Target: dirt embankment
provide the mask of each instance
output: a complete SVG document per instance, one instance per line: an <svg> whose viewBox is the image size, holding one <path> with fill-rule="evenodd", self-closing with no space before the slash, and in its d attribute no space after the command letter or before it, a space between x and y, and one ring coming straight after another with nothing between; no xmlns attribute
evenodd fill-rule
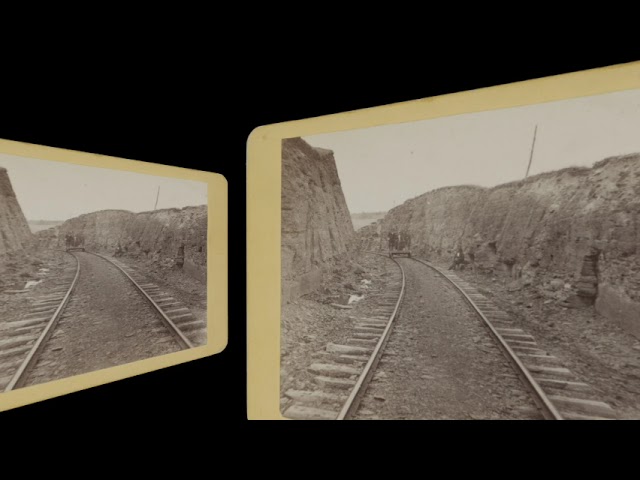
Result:
<svg viewBox="0 0 640 480"><path fill-rule="evenodd" d="M84 238L86 248L91 251L101 252L154 262L166 267L178 266L191 276L205 283L206 279L207 251L207 206L199 206L180 209L167 209L135 214L131 212L119 210L110 210L91 213L68 220L58 227L36 233L41 248L65 248L67 235L81 234Z"/></svg>
<svg viewBox="0 0 640 480"><path fill-rule="evenodd" d="M467 261L474 260L479 271L509 278L511 291L535 286L551 300L565 307L581 308L593 306L601 315L616 321L628 331L640 338L640 154L604 159L590 168L571 168L542 174L520 181L489 188L470 186L448 187L432 191L410 200L391 210L378 227L370 226L358 232L360 245L377 249L387 248L385 240L390 229L406 229L411 233L413 254L441 263L450 263L457 248L462 246Z"/></svg>
<svg viewBox="0 0 640 480"><path fill-rule="evenodd" d="M311 292L321 286L323 275L331 264L342 259L346 256L353 238L354 230L342 189L333 153L329 150L312 147L300 138L282 140L282 275L283 299L289 300Z"/></svg>
<svg viewBox="0 0 640 480"><path fill-rule="evenodd" d="M9 175L6 169L0 167L0 262L2 262L2 257L13 252L22 250L28 246L32 240L32 235L27 221L18 202L10 180Z"/></svg>
<svg viewBox="0 0 640 480"><path fill-rule="evenodd" d="M26 282L34 277L37 271L44 266L49 259L46 255L37 257L33 256L31 251L34 244L34 238L13 189L8 171L0 167L0 292L7 290L20 290L24 288Z"/></svg>

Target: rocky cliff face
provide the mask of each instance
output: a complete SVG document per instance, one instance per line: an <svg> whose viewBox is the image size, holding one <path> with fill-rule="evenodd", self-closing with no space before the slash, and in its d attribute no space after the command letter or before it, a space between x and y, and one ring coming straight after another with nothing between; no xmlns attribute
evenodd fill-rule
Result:
<svg viewBox="0 0 640 480"><path fill-rule="evenodd" d="M522 181L498 186L490 189L471 186L450 187L432 191L406 202L390 211L381 224L380 236L376 238L370 231L360 242L383 249L390 228L407 229L411 234L414 254L449 264L457 247L461 245L469 262L473 258L479 270L511 276L514 289L532 286L544 289L567 307L594 306L603 315L619 322L635 335L640 336L640 154L606 159L595 164L593 168L572 168L541 174Z"/></svg>
<svg viewBox="0 0 640 480"><path fill-rule="evenodd" d="M6 169L0 167L0 256L4 255L11 252L24 249L32 239L32 235L26 219L18 202Z"/></svg>
<svg viewBox="0 0 640 480"><path fill-rule="evenodd" d="M84 215L68 220L58 227L37 233L41 246L52 248L65 248L67 234L75 234L80 233L84 236L86 249L93 251L152 258L167 264L175 264L182 267L186 272L203 281L206 281L207 247L207 206L199 206L180 209L169 209L135 214L127 211L113 210L96 212Z"/></svg>
<svg viewBox="0 0 640 480"><path fill-rule="evenodd" d="M322 278L322 270L327 264L346 253L353 238L354 230L346 203L332 151L312 147L300 138L282 140L282 192L281 196L282 210L282 263L283 295L285 299L308 293L318 286Z"/></svg>

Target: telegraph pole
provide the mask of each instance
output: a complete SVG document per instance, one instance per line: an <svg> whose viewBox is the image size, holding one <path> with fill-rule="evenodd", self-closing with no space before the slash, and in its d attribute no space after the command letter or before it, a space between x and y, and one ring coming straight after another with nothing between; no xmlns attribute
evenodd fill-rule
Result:
<svg viewBox="0 0 640 480"><path fill-rule="evenodd" d="M528 177L530 169L532 162L535 144L536 140L537 130L538 125L536 124L534 131L533 140L531 148L530 156L528 165L524 179ZM507 212L507 214L503 222L503 226L500 235L501 242L504 241L503 235L507 227L508 222L510 219L510 215L511 215L514 202L510 202ZM512 200L515 196L517 191L515 188L512 194Z"/></svg>
<svg viewBox="0 0 640 480"><path fill-rule="evenodd" d="M533 141L531 148L530 157L528 165L524 179L525 178L526 179L528 177L532 161L536 139L537 130L537 126L536 124L534 132Z"/></svg>
<svg viewBox="0 0 640 480"><path fill-rule="evenodd" d="M160 187L158 187L157 196L154 208L155 211L157 208L158 201L159 199Z"/></svg>

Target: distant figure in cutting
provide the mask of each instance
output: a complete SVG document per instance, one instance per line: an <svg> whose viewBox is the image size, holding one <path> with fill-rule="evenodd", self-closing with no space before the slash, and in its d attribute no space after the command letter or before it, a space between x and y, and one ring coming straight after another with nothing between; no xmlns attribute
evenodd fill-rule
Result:
<svg viewBox="0 0 640 480"><path fill-rule="evenodd" d="M475 259L475 255L474 248L472 247L468 250L467 254L469 258L470 264L471 262L471 267L475 274L476 268Z"/></svg>
<svg viewBox="0 0 640 480"><path fill-rule="evenodd" d="M409 232L405 230L402 234L402 237L400 250L410 250L410 243L411 241Z"/></svg>
<svg viewBox="0 0 640 480"><path fill-rule="evenodd" d="M464 262L464 254L461 246L459 246L454 258L452 265L449 268L449 270L457 270Z"/></svg>
<svg viewBox="0 0 640 480"><path fill-rule="evenodd" d="M68 249L72 247L73 239L72 235L68 234L67 234L65 238L66 242L66 248Z"/></svg>
<svg viewBox="0 0 640 480"><path fill-rule="evenodd" d="M400 251L404 249L404 232L402 231L401 230L398 234L398 238L397 243L396 250Z"/></svg>
<svg viewBox="0 0 640 480"><path fill-rule="evenodd" d="M398 236L396 232L392 230L389 234L389 250L394 252L397 248L398 240Z"/></svg>

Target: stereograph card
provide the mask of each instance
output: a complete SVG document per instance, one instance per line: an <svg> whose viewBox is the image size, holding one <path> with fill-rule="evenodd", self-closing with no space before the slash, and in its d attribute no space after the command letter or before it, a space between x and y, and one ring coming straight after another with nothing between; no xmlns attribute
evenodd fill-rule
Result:
<svg viewBox="0 0 640 480"><path fill-rule="evenodd" d="M640 419L640 88L640 62L626 64L331 115L258 127L248 139L247 189L248 413L249 419L356 420L377 419L447 420Z"/></svg>
<svg viewBox="0 0 640 480"><path fill-rule="evenodd" d="M223 176L214 173L2 140L0 144L0 410L10 409L220 353L227 343L227 183Z"/></svg>

